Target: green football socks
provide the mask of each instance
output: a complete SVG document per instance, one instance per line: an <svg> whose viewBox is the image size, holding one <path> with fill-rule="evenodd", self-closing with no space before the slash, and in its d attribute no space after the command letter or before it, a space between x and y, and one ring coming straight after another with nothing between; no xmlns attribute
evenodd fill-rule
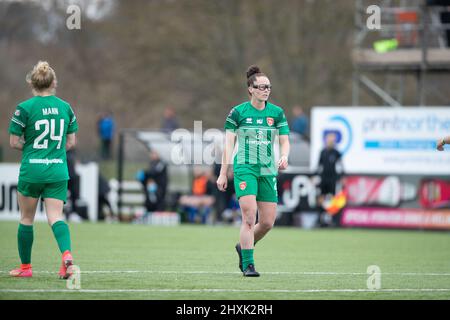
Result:
<svg viewBox="0 0 450 320"><path fill-rule="evenodd" d="M242 254L242 264L243 270L246 270L248 266L248 265L253 264L254 266L254 260L253 255L254 249L243 249L241 250Z"/></svg>
<svg viewBox="0 0 450 320"><path fill-rule="evenodd" d="M52 230L54 234L56 240L61 253L63 253L68 250L69 251L71 251L71 244L69 228L67 224L63 221L58 221L52 225Z"/></svg>
<svg viewBox="0 0 450 320"><path fill-rule="evenodd" d="M31 262L31 256L33 240L34 236L33 235L33 226L31 225L27 225L19 224L18 231L18 237L17 235L18 243L18 248L19 254L21 261L22 264L30 264Z"/></svg>

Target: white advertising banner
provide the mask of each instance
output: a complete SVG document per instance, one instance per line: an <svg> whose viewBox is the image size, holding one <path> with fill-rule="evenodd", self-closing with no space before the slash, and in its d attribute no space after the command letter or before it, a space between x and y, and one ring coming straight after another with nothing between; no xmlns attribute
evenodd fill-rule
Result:
<svg viewBox="0 0 450 320"><path fill-rule="evenodd" d="M450 108L441 107L324 107L313 107L312 112L310 167L312 171L316 171L320 154L325 145L325 136L329 133L334 133L337 138L337 148L343 155L344 172L351 174L403 174L426 175L450 175L450 153L448 148L442 152L436 151L436 140L442 137L450 135Z"/></svg>
<svg viewBox="0 0 450 320"><path fill-rule="evenodd" d="M19 221L20 215L17 198L17 188L20 164L12 163L2 163L0 166L0 220L14 220ZM35 221L46 221L46 216L43 208L43 204L40 200L35 217Z"/></svg>
<svg viewBox="0 0 450 320"><path fill-rule="evenodd" d="M17 163L0 163L0 220L19 220L20 216L20 213L17 201L17 187L20 165ZM80 200L87 204L88 215L90 221L97 221L98 195L98 165L95 163L90 163L86 164L76 164L76 170L80 177ZM44 209L43 202L39 200L39 203L34 221L46 221L46 217Z"/></svg>

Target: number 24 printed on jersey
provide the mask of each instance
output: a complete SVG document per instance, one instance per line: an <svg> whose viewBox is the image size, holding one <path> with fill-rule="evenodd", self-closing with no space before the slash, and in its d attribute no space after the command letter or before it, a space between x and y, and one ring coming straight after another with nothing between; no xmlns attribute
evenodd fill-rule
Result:
<svg viewBox="0 0 450 320"><path fill-rule="evenodd" d="M64 119L60 119L59 133L60 134L56 135L56 124L55 119L44 119L36 121L35 126L35 130L41 130L42 125L44 131L34 140L33 147L35 149L48 149L48 139L45 139L50 132L50 139L58 142L57 149L60 149L63 137L64 131Z"/></svg>

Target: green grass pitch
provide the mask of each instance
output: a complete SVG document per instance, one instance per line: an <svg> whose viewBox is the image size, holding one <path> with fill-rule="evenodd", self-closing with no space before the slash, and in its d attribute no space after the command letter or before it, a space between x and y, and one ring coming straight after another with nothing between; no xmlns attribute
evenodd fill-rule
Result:
<svg viewBox="0 0 450 320"><path fill-rule="evenodd" d="M307 231L296 228L276 227L256 246L255 259L257 269L261 274L261 278L244 278L238 270L238 262L234 247L238 239L239 229L235 227L182 225L178 227L108 224L70 224L75 263L81 268L81 291L66 289L66 282L57 278L60 256L50 228L44 223L36 223L32 261L34 274L32 279L9 278L8 271L19 264L16 239L17 222L0 222L0 299L222 299L284 299L450 299L450 232L338 229L322 229ZM381 270L381 290L369 290L367 286L367 267L376 264Z"/></svg>

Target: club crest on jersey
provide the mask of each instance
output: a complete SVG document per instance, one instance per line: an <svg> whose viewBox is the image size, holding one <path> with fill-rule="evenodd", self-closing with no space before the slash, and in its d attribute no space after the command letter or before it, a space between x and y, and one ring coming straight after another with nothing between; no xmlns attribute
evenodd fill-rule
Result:
<svg viewBox="0 0 450 320"><path fill-rule="evenodd" d="M14 114L16 116L20 116L20 110L16 110Z"/></svg>
<svg viewBox="0 0 450 320"><path fill-rule="evenodd" d="M246 189L247 185L247 183L246 182L241 182L239 185L241 191L242 189L242 191Z"/></svg>
<svg viewBox="0 0 450 320"><path fill-rule="evenodd" d="M273 126L274 122L274 119L270 117L267 117L266 119L267 123L269 126Z"/></svg>

